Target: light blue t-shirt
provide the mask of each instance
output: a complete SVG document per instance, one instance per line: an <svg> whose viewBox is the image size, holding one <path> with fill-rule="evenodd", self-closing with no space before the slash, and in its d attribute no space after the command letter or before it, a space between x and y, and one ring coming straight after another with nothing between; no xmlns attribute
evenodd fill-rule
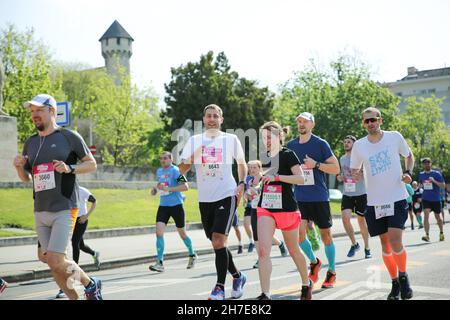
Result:
<svg viewBox="0 0 450 320"><path fill-rule="evenodd" d="M166 183L168 187L175 187L179 185L177 179L180 174L178 166L170 165L167 169L159 168L156 173L157 178L159 183ZM161 195L160 198L160 206L174 206L178 205L183 204L183 197L181 192L171 192L164 196L160 189L159 191Z"/></svg>

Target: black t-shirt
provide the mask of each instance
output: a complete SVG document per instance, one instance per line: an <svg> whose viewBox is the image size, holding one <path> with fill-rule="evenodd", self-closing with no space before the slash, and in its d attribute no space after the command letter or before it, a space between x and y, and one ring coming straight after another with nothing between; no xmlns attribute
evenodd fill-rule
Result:
<svg viewBox="0 0 450 320"><path fill-rule="evenodd" d="M269 161L264 161L263 165L263 169L266 175L293 175L291 169L294 165L300 165L300 162L296 154L291 150L283 147L281 151L274 157L265 157ZM298 210L298 208L293 191L293 185L288 183L282 182L272 182L267 185L272 186L282 186L282 209L265 209L271 212L294 212ZM262 207L261 206L264 196L264 187L263 185L261 195L259 200L258 207Z"/></svg>

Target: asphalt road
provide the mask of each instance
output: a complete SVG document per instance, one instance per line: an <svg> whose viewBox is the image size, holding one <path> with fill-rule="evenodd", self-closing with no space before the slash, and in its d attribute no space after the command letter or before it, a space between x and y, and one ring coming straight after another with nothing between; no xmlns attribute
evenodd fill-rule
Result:
<svg viewBox="0 0 450 320"><path fill-rule="evenodd" d="M90 274L103 279L103 298L110 300L206 300L216 280L213 255L200 256L194 269L186 270L187 259L178 259L165 262L166 272L156 273L148 270L148 264L96 272ZM346 257L350 241L346 238L335 239L337 251L337 283L335 288L324 290L320 288L326 272L326 260L322 246L318 254L324 263L320 274L320 278L313 292L313 299L320 300L385 300L390 290L390 280L381 258L381 248L377 238L371 239L373 259L364 259L363 250L359 251L354 258L350 259ZM437 226L431 226L432 243L424 243L421 239L424 230L406 231L403 239L408 251L408 271L416 300L450 300L450 238L450 226L446 224L446 241L439 243ZM293 300L299 298L300 278L290 257L281 257L277 247L272 247L273 268L271 292L273 299L284 299ZM14 283L0 296L0 300L52 300L57 292L57 286L51 278L23 283ZM240 255L234 254L235 263L248 277L244 295L241 299L253 299L260 294L258 271L252 267L257 257L256 252L251 254L245 253ZM229 298L231 291L231 276L227 276L226 295ZM360 245L363 240L359 238ZM82 288L78 287L81 294Z"/></svg>

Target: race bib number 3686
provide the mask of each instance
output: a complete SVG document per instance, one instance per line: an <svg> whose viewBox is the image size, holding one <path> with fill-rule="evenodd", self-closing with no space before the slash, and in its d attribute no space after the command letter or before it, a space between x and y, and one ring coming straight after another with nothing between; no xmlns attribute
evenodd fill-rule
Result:
<svg viewBox="0 0 450 320"><path fill-rule="evenodd" d="M34 191L37 192L54 189L56 187L55 180L54 168L53 163L45 163L37 165L33 167L33 175Z"/></svg>

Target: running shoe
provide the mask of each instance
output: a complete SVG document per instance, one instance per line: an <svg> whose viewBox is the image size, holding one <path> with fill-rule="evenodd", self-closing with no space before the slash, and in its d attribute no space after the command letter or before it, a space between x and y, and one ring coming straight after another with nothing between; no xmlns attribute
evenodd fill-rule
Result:
<svg viewBox="0 0 450 320"><path fill-rule="evenodd" d="M355 253L360 250L360 246L359 243L354 244L356 245L352 245L347 255L347 257L350 257L348 258L355 256Z"/></svg>
<svg viewBox="0 0 450 320"><path fill-rule="evenodd" d="M62 292L64 291L60 289L56 296L55 297L56 299L65 298L66 296L64 292Z"/></svg>
<svg viewBox="0 0 450 320"><path fill-rule="evenodd" d="M238 278L233 278L233 283L232 288L233 286L232 292L231 294L232 298L237 299L243 296L244 291L243 289L247 279L244 273L241 272L240 277Z"/></svg>
<svg viewBox="0 0 450 320"><path fill-rule="evenodd" d="M0 280L0 294L8 287L8 283L5 280L1 279Z"/></svg>
<svg viewBox="0 0 450 320"><path fill-rule="evenodd" d="M215 287L212 291L208 299L209 300L225 300L225 296L224 289L223 289L219 286L215 286Z"/></svg>
<svg viewBox="0 0 450 320"><path fill-rule="evenodd" d="M332 273L331 271L327 271L326 279L325 280L322 285L323 290L324 289L333 288L335 284L336 280L336 273Z"/></svg>
<svg viewBox="0 0 450 320"><path fill-rule="evenodd" d="M158 260L155 264L150 266L149 269L152 271L160 272L164 272L164 267L162 261L160 261Z"/></svg>
<svg viewBox="0 0 450 320"><path fill-rule="evenodd" d="M271 298L264 293L260 293L262 294L255 299L257 300L271 300Z"/></svg>
<svg viewBox="0 0 450 320"><path fill-rule="evenodd" d="M444 233L440 233L439 237L439 241L444 241L445 239Z"/></svg>
<svg viewBox="0 0 450 320"><path fill-rule="evenodd" d="M244 246L240 245L239 244L237 254L242 254L243 252L243 247Z"/></svg>
<svg viewBox="0 0 450 320"><path fill-rule="evenodd" d="M92 285L85 289L85 294L86 300L103 300L101 291L102 285L102 284L101 280L94 277L91 277Z"/></svg>
<svg viewBox="0 0 450 320"><path fill-rule="evenodd" d="M255 247L255 244L254 243L250 243L248 247L248 253L252 253Z"/></svg>
<svg viewBox="0 0 450 320"><path fill-rule="evenodd" d="M193 254L195 255L189 256L189 258L187 268L188 269L190 269L194 267L195 265L195 263L198 257L197 254Z"/></svg>
<svg viewBox="0 0 450 320"><path fill-rule="evenodd" d="M404 275L400 276L399 275L400 292L402 301L403 300L407 300L412 298L413 296L413 291L410 286L409 282L409 278L407 274Z"/></svg>
<svg viewBox="0 0 450 320"><path fill-rule="evenodd" d="M312 300L312 296L313 284L311 280L309 280L310 284L306 286L302 286L301 291L301 295L300 300Z"/></svg>
<svg viewBox="0 0 450 320"><path fill-rule="evenodd" d="M315 263L310 263L310 270L309 277L312 282L315 283L318 281L318 277L319 273L322 263L320 259L318 258L316 258L317 262L314 264Z"/></svg>
<svg viewBox="0 0 450 320"><path fill-rule="evenodd" d="M286 257L288 255L288 251L287 250L284 242L282 240L280 246L279 244L279 249L282 257Z"/></svg>
<svg viewBox="0 0 450 320"><path fill-rule="evenodd" d="M253 266L254 269L258 269L259 267L259 260L257 260Z"/></svg>
<svg viewBox="0 0 450 320"><path fill-rule="evenodd" d="M398 279L394 279L393 281L392 279L392 287L391 291L388 296L387 299L388 300L399 300L400 298L400 284Z"/></svg>
<svg viewBox="0 0 450 320"><path fill-rule="evenodd" d="M411 224L411 230L412 230L416 229L414 228L414 224Z"/></svg>
<svg viewBox="0 0 450 320"><path fill-rule="evenodd" d="M423 235L422 240L426 242L430 242L430 238L427 234L426 236L424 236Z"/></svg>
<svg viewBox="0 0 450 320"><path fill-rule="evenodd" d="M423 224L419 224L419 229L423 229L424 228Z"/></svg>
<svg viewBox="0 0 450 320"><path fill-rule="evenodd" d="M369 259L373 257L372 256L370 249L365 249L365 259Z"/></svg>
<svg viewBox="0 0 450 320"><path fill-rule="evenodd" d="M100 252L96 251L95 252L95 253L93 257L95 266L96 266L97 270L100 270L100 266L101 264L99 259L100 257Z"/></svg>

